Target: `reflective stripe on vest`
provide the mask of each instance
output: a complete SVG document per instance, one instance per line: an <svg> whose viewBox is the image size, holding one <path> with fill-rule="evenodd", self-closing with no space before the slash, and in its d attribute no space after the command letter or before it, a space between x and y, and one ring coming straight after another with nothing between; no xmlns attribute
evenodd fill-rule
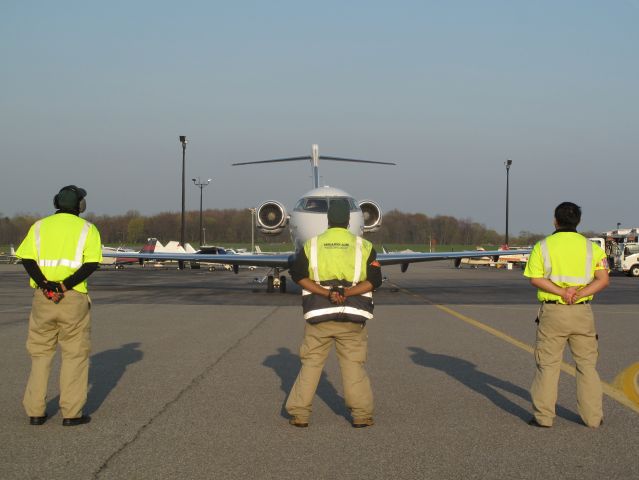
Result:
<svg viewBox="0 0 639 480"><path fill-rule="evenodd" d="M369 320L373 318L373 313L368 311L348 306L334 306L336 307L331 307L316 309L310 311L304 314L304 319L309 320L319 316L328 315L344 314L345 315L354 315L365 318Z"/></svg>
<svg viewBox="0 0 639 480"><path fill-rule="evenodd" d="M37 221L34 226L34 235L36 250L37 256L39 260L40 257L40 231L41 221Z"/></svg>
<svg viewBox="0 0 639 480"><path fill-rule="evenodd" d="M352 281L353 286L357 284L361 275L362 263L362 245L363 241L362 237L357 236L356 239L355 263L355 267L354 271L353 282Z"/></svg>
<svg viewBox="0 0 639 480"><path fill-rule="evenodd" d="M310 266L313 272L314 277L313 280L318 284L320 280L318 266L318 254L317 241L317 237L313 237L311 240L310 256L311 254L310 262Z"/></svg>
<svg viewBox="0 0 639 480"><path fill-rule="evenodd" d="M359 296L372 298L373 294L372 292L367 292L357 295ZM302 293L303 296L308 295L312 295L313 293L303 288ZM322 286L323 288L330 289L329 287Z"/></svg>
<svg viewBox="0 0 639 480"><path fill-rule="evenodd" d="M320 280L318 264L318 245L317 247L318 237L312 237L310 244L310 254L309 265L314 277L313 280L319 284ZM355 266L352 284L353 286L357 284L360 278L362 269L362 252L363 240L360 236L356 237L355 260Z"/></svg>
<svg viewBox="0 0 639 480"><path fill-rule="evenodd" d="M85 221L76 246L75 255L74 259L41 259L41 252L40 221L37 221L34 227L34 234L38 261L38 265L42 267L55 267L62 266L77 269L81 267L83 263L83 253L91 224Z"/></svg>
<svg viewBox="0 0 639 480"><path fill-rule="evenodd" d="M319 296L307 290L302 289L304 313L303 318L310 323L318 323L329 320L338 321L349 321L357 323L363 323L373 318L373 303L372 301L373 293L369 292L348 298L349 305L337 305L331 304L329 300L321 296ZM330 289L326 285L321 288Z"/></svg>
<svg viewBox="0 0 639 480"><path fill-rule="evenodd" d="M552 266L546 238L540 242L540 246L544 267L544 278L549 279L555 283L561 282L566 283L570 283L582 285L586 285L590 283L593 277L593 266L592 268L593 251L592 242L586 239L586 253L585 274L583 277L563 275L552 275Z"/></svg>

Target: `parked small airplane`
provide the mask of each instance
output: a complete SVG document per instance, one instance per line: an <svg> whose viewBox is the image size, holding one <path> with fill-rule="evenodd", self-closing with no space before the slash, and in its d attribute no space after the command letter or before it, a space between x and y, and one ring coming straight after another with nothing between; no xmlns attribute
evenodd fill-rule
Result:
<svg viewBox="0 0 639 480"><path fill-rule="evenodd" d="M129 265L138 263L143 264L143 260L128 255L140 253L152 253L156 250L157 244L162 245L154 238L149 238L141 250L138 251L122 247L112 247L102 246L103 261L100 265L113 266L117 269L122 268L126 265Z"/></svg>
<svg viewBox="0 0 639 480"><path fill-rule="evenodd" d="M231 248L226 248L218 246L203 246L196 252L200 257L203 255L249 255L250 253L237 251ZM191 261L191 268L199 268L203 266L207 267L209 271L214 271L217 269L234 270L233 264L227 263L211 262L209 261L198 260L196 261ZM249 265L246 267L250 270L255 270L256 266Z"/></svg>
<svg viewBox="0 0 639 480"><path fill-rule="evenodd" d="M256 226L263 234L272 235L279 234L288 226L296 252L309 239L323 232L328 227L326 214L330 202L336 199L347 200L351 210L349 230L356 235L360 235L377 230L382 224L382 211L378 204L371 200L357 201L345 191L327 186L319 187L319 160L391 165L396 165L390 162L380 162L319 155L318 145L313 145L310 156L292 157L258 161L237 163L232 165L245 165L310 160L313 174L313 189L309 191L297 202L290 215L281 203L273 200L265 202L256 209ZM150 254L140 253L135 258L154 260L211 261L232 264L236 274L240 265L245 266L251 265L269 267L273 270L267 277L267 292L273 292L277 287L283 294L286 290L286 277L280 274L293 264L295 254L251 254L247 255L183 253L179 254L155 253ZM404 253L378 253L377 258L381 266L400 265L402 273L406 271L410 263L440 260L500 255L503 251L462 251L462 252ZM525 254L530 250L512 250L509 254Z"/></svg>
<svg viewBox="0 0 639 480"><path fill-rule="evenodd" d="M521 249L516 248L512 250L506 246L502 246L498 251L502 254L498 256L486 256L470 258L467 257L455 259L454 266L461 269L464 264L473 267L483 266L498 267L496 268L505 267L508 269L512 269L513 265L523 266L527 263L529 254L512 254L513 251L521 251ZM477 251L485 251L484 247L477 247Z"/></svg>
<svg viewBox="0 0 639 480"><path fill-rule="evenodd" d="M12 264L21 262L21 260L16 257L15 250L14 246L11 243L10 247L10 251L8 255L4 252L0 252L0 263L8 263Z"/></svg>

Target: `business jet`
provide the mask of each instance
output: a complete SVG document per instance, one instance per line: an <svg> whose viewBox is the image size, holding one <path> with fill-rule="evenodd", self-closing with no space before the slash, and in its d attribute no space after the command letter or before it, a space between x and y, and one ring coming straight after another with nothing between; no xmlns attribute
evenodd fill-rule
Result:
<svg viewBox="0 0 639 480"><path fill-rule="evenodd" d="M358 201L345 191L334 187L319 186L319 160L388 165L396 165L391 162L383 162L328 156L320 156L318 145L312 145L311 155L248 162L234 163L234 166L309 160L312 166L313 188L302 196L289 214L283 204L274 200L265 201L256 210L256 228L262 233L268 235L278 235L288 228L296 251L299 251L307 240L320 234L327 229L327 213L330 202L338 199L347 201L350 206L350 218L349 231L359 236L378 230L382 224L382 211L378 204L371 200ZM140 254L135 257L145 260L213 261L231 264L236 274L240 266L250 265L271 268L272 272L267 275L267 292L273 292L277 289L282 293L286 293L286 278L282 273L291 267L296 254L250 254L246 255L218 254L213 255L184 253L180 254L155 253L151 254ZM377 259L382 266L400 265L402 273L406 271L410 263L450 259L503 255L502 251L476 251L415 253L378 253ZM529 254L529 250L511 250L510 254Z"/></svg>

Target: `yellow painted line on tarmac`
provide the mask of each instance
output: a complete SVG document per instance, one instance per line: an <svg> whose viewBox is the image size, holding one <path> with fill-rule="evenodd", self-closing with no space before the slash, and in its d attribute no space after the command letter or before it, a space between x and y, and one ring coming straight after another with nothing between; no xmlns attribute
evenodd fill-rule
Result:
<svg viewBox="0 0 639 480"><path fill-rule="evenodd" d="M489 333L496 337L524 350L532 354L534 351L533 347L510 336L477 320L462 314L446 306L438 304L435 304L429 301L429 303L440 310L445 312L473 326Z"/></svg>
<svg viewBox="0 0 639 480"><path fill-rule="evenodd" d="M639 363L635 363L620 373L614 381L614 385L620 390L624 392L626 396L634 402L639 404Z"/></svg>
<svg viewBox="0 0 639 480"><path fill-rule="evenodd" d="M639 362L628 368L617 377L619 384L615 381L619 388L609 384L601 380L603 393L637 413L639 413L639 394L636 389L637 378L639 378ZM518 340L503 332L454 310L444 305L434 303L425 297L395 285L395 287L407 294L425 301L436 308L468 324L486 332L500 339L529 353L534 354L534 347ZM574 377L576 376L576 370L574 366L562 361L560 366L562 371ZM628 391L634 392L636 399L632 395L628 395Z"/></svg>

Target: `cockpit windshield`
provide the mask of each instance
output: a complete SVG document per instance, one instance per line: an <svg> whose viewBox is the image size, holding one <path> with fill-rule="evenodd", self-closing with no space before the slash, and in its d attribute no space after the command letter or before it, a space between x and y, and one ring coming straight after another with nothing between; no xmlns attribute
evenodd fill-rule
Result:
<svg viewBox="0 0 639 480"><path fill-rule="evenodd" d="M300 199L294 209L296 211L301 211L315 213L327 213L330 201L338 199L347 201L351 211L355 211L359 210L359 207L353 198L349 197L305 197Z"/></svg>

